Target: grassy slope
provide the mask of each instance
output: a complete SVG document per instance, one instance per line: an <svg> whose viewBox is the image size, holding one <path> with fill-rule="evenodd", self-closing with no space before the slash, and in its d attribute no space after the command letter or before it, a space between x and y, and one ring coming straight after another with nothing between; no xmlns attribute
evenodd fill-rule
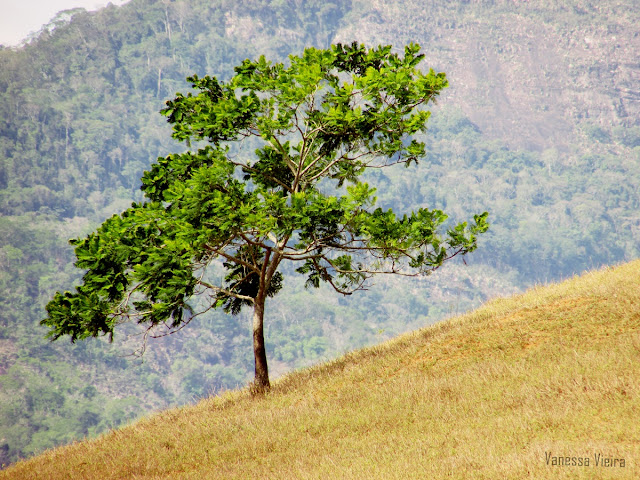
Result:
<svg viewBox="0 0 640 480"><path fill-rule="evenodd" d="M272 393L261 399L250 398L246 392L235 392L188 407L166 411L93 440L56 449L0 472L1 479L89 479L318 478L378 479L475 478L640 478L640 260L615 268L587 274L561 284L537 288L519 296L494 301L473 312L399 338L376 347L354 352L330 363L288 375L277 382ZM545 463L545 454L590 457L590 467L554 467ZM625 459L625 468L595 466L594 454Z"/></svg>

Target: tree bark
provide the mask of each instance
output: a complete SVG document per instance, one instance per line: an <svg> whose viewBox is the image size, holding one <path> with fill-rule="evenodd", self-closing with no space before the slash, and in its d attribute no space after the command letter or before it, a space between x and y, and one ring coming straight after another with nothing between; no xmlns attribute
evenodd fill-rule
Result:
<svg viewBox="0 0 640 480"><path fill-rule="evenodd" d="M270 389L269 376L264 337L264 317L265 295L258 295L254 303L253 326L253 343L255 363L255 377L252 391L255 393L264 393Z"/></svg>

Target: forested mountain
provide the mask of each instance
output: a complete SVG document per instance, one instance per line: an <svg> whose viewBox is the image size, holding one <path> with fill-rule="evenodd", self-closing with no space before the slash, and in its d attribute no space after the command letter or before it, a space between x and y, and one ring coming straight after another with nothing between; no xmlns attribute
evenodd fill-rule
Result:
<svg viewBox="0 0 640 480"><path fill-rule="evenodd" d="M176 92L190 89L185 77L194 73L228 78L239 61L262 54L277 61L310 45L324 47L332 43L391 44L400 49L408 42L419 42L427 56L423 66L446 72L451 85L435 109L426 135L427 157L415 168L383 171L368 178L378 189L379 205L406 211L422 206L441 208L460 220L485 209L490 212L491 231L465 265L455 265L426 279L407 281L383 278L369 291L346 300L324 291L307 291L292 273L286 277L286 292L268 304L267 343L276 374L389 337L478 304L482 300L536 283L568 276L593 267L638 257L640 246L640 67L636 53L640 46L640 9L631 1L486 1L456 0L439 4L409 0L368 2L281 0L135 0L92 13L76 10L60 14L37 37L19 48L0 48L0 432L0 463L7 463L50 446L117 425L149 410L190 401L213 391L245 384L252 367L248 319L215 313L170 337L150 341L143 360L126 356L142 346L134 326L112 344L100 341L48 343L38 322L44 315L43 306L55 290L69 289L82 273L74 269L69 238L86 234L104 219L139 199L139 177L157 157L185 148L171 140L169 127L158 112Z"/></svg>

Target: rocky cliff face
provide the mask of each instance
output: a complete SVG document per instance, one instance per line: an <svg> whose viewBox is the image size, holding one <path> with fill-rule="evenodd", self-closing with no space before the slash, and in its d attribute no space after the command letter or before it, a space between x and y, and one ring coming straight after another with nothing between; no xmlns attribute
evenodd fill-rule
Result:
<svg viewBox="0 0 640 480"><path fill-rule="evenodd" d="M335 41L347 42L356 39L370 43L391 43L399 45L412 41L422 44L427 55L427 64L447 73L452 87L442 96L442 103L458 106L487 134L505 141L512 146L538 150L555 148L562 152L569 150L571 144L581 143L579 126L585 123L598 125L609 131L614 126L637 125L640 118L640 63L636 54L640 49L640 9L629 0L623 2L555 1L457 1L435 6L419 1L379 1L353 10L361 15L337 33Z"/></svg>

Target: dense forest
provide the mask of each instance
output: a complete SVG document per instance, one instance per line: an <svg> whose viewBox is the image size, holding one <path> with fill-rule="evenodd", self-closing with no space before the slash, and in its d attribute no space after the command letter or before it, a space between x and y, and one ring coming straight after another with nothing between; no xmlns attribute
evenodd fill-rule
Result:
<svg viewBox="0 0 640 480"><path fill-rule="evenodd" d="M322 289L308 292L293 272L286 272L285 292L268 303L266 333L270 360L276 375L459 313L491 297L640 256L640 64L637 59L640 13L631 0L598 2L586 0L525 2L456 0L425 9L420 1L400 0L374 3L308 0L133 0L92 13L79 9L61 13L36 36L18 48L0 48L0 416L0 465L77 438L99 433L155 409L190 402L220 390L245 385L252 370L249 318L213 312L176 334L144 343L135 324L112 342L49 343L40 324L45 304L54 291L68 289L80 278L68 240L88 233L107 217L140 199L139 178L157 157L186 148L170 139L170 129L159 112L167 99L190 88L185 78L193 73L228 78L241 60L263 55L277 61L310 45L324 47L336 42L362 41L370 45L420 43L428 57L422 66L446 72L452 85L434 110L426 135L427 156L416 166L371 173L367 181L378 189L379 206L407 211L420 207L441 208L457 219L467 219L469 212L490 211L491 229L477 251L467 259L423 279L380 278L370 290L346 299Z"/></svg>

